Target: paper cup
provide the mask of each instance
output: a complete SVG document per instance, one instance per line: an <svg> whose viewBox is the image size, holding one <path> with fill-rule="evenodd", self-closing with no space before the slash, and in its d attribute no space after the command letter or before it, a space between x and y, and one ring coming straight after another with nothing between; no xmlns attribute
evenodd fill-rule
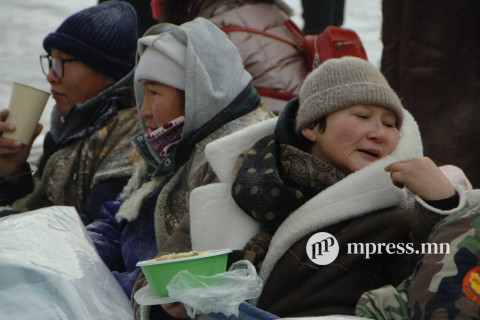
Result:
<svg viewBox="0 0 480 320"><path fill-rule="evenodd" d="M17 140L25 144L29 144L35 131L38 122L50 95L50 93L31 87L27 85L14 82L9 105L9 114L6 121L15 125L16 129L12 132L3 132L2 136L6 138Z"/></svg>

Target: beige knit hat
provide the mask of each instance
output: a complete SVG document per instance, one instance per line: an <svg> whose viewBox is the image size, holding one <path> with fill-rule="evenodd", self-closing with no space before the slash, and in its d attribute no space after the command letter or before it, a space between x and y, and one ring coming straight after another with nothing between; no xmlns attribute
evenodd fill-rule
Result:
<svg viewBox="0 0 480 320"><path fill-rule="evenodd" d="M354 57L344 57L337 59L329 59L308 75L303 84L300 91L300 101L298 113L296 119L296 129L297 133L310 125L322 117L339 110L355 105L360 105L365 104L379 106L387 108L396 114L397 118L397 125L399 129L403 121L403 115L404 109L398 97L379 70L368 61Z"/></svg>

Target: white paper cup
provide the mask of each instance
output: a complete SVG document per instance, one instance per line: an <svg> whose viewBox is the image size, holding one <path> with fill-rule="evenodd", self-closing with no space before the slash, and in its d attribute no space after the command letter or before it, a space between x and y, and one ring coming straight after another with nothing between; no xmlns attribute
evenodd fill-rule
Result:
<svg viewBox="0 0 480 320"><path fill-rule="evenodd" d="M40 118L50 94L50 93L20 83L14 82L9 105L9 114L7 117L6 121L15 125L16 129L12 132L3 132L2 136L6 138L17 140L25 144L29 144L35 131L37 123L39 122Z"/></svg>

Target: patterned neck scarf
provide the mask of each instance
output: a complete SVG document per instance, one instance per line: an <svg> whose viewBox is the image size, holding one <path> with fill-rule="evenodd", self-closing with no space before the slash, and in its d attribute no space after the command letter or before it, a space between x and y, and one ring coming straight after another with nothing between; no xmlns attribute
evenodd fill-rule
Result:
<svg viewBox="0 0 480 320"><path fill-rule="evenodd" d="M151 144L158 153L159 157L163 157L167 155L169 148L178 143L181 139L184 125L184 116L181 116L165 124L161 127L153 131L149 129L146 130L145 135L146 138Z"/></svg>
<svg viewBox="0 0 480 320"><path fill-rule="evenodd" d="M344 176L338 169L307 153L290 145L277 143L273 135L260 140L242 154L237 161L233 175L232 195L237 204L248 214L265 225L269 231L273 234L281 223L294 211L310 199L330 186L341 180Z"/></svg>

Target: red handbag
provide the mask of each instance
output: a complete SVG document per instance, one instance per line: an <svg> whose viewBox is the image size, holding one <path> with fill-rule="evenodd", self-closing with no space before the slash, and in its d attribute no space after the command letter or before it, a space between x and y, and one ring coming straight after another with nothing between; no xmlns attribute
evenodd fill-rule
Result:
<svg viewBox="0 0 480 320"><path fill-rule="evenodd" d="M325 61L331 58L339 58L345 56L352 56L368 60L366 52L360 39L356 32L350 29L333 26L328 26L324 31L317 35L305 35L292 20L287 20L285 24L287 28L297 41L301 45L310 70L313 70Z"/></svg>

